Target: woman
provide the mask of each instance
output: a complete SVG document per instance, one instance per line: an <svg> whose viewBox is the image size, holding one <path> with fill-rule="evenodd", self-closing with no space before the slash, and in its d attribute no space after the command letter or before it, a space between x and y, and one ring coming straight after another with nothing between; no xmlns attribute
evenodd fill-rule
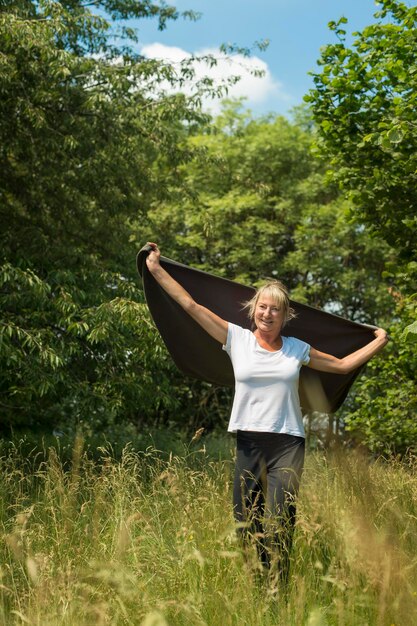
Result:
<svg viewBox="0 0 417 626"><path fill-rule="evenodd" d="M288 559L295 519L295 501L303 468L305 442L302 416L298 394L299 373L302 365L326 372L347 373L362 365L383 348L387 342L387 333L382 329L375 330L375 339L364 347L341 359L319 351L299 339L280 335L285 323L294 316L286 288L278 281L271 282L260 288L246 306L253 325L252 331L228 322L193 300L189 293L166 272L159 263L160 253L157 244L148 242L152 249L146 260L148 269L163 289L199 324L216 340L221 343L231 359L235 378L235 393L228 431L236 433L237 453L233 495L235 518L245 546L252 537L256 545L262 566L285 582L288 575Z"/></svg>

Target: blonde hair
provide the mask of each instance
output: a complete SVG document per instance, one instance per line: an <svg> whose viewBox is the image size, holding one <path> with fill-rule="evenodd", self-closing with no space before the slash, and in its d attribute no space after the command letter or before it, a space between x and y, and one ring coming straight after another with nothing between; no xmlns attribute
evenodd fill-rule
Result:
<svg viewBox="0 0 417 626"><path fill-rule="evenodd" d="M278 306L283 308L284 312L284 320L283 327L290 320L296 317L296 313L290 305L289 294L287 289L281 281L277 280L273 280L268 282L257 290L253 297L243 305L243 309L247 310L248 315L252 322L254 321L255 310L260 297L263 295L267 295L273 298Z"/></svg>

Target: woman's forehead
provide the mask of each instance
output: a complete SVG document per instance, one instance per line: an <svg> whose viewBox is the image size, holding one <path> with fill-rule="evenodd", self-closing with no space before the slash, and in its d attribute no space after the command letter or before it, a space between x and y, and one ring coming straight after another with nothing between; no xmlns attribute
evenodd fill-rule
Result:
<svg viewBox="0 0 417 626"><path fill-rule="evenodd" d="M278 297L273 295L266 292L260 294L258 299L257 304L274 305L280 305L281 301Z"/></svg>

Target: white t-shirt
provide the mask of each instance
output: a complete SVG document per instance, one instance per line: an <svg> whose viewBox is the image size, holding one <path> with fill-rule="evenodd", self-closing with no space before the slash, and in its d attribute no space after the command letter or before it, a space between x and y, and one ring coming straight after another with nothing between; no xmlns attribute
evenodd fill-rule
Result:
<svg viewBox="0 0 417 626"><path fill-rule="evenodd" d="M299 373L302 365L310 361L310 345L296 338L282 336L283 345L279 351L271 352L261 347L252 331L228 322L228 331L226 343L223 348L228 354L233 365L235 380L235 393L228 431L247 430L265 432L284 433L304 437L304 429L298 391Z"/></svg>

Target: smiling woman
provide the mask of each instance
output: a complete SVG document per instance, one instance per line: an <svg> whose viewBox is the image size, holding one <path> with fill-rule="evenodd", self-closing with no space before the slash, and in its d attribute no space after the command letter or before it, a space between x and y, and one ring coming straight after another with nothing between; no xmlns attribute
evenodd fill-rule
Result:
<svg viewBox="0 0 417 626"><path fill-rule="evenodd" d="M227 321L199 303L160 265L160 252L156 244L148 243L150 253L146 258L147 268L162 289L194 320L213 338L222 345L232 364L235 381L235 393L228 431L236 434L237 452L234 485L234 511L238 532L245 548L255 542L262 566L275 590L278 584L286 584L289 570L289 558L295 519L295 503L304 462L305 443L303 422L298 389L300 372L302 365L315 369L338 373L350 371L364 363L381 349L387 341L386 333L381 328L375 331L375 339L346 357L340 358L317 350L301 339L280 334L285 324L294 315L286 288L278 281L272 281L256 292L246 305L253 325L252 330Z"/></svg>

